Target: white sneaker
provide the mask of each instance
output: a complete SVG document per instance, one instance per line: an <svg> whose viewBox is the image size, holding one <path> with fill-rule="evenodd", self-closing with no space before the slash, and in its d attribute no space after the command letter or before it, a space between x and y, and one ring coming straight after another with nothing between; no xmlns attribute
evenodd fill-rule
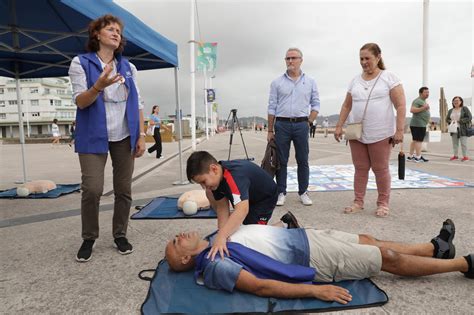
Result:
<svg viewBox="0 0 474 315"><path fill-rule="evenodd" d="M279 206L283 206L285 202L286 196L284 193L280 193L278 196L278 199L276 205Z"/></svg>
<svg viewBox="0 0 474 315"><path fill-rule="evenodd" d="M303 205L309 206L313 204L312 200L309 197L307 192L306 192L301 195L300 194L300 199Z"/></svg>

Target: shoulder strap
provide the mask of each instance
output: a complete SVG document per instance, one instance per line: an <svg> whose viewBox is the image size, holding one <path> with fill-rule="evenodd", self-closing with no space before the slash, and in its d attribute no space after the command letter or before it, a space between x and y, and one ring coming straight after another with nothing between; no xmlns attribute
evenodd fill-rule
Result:
<svg viewBox="0 0 474 315"><path fill-rule="evenodd" d="M364 111L361 122L364 120L366 113L367 108L370 98L371 95L374 88L378 81L380 77L383 72L383 70L382 70L377 77L377 78L374 84L371 89L369 94L368 97Z"/></svg>

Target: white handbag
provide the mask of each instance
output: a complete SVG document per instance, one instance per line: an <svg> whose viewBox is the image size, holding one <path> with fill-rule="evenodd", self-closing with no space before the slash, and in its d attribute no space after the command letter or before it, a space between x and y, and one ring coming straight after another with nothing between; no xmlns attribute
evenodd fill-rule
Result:
<svg viewBox="0 0 474 315"><path fill-rule="evenodd" d="M453 120L453 122L452 120L448 127L448 132L451 133L456 133L454 134L458 133L458 122Z"/></svg>
<svg viewBox="0 0 474 315"><path fill-rule="evenodd" d="M380 77L383 71L381 71L376 80L369 94L361 121L357 123L348 123L345 130L345 139L348 140L359 140L362 138L363 124L362 124L365 117L366 112L367 108L372 92Z"/></svg>

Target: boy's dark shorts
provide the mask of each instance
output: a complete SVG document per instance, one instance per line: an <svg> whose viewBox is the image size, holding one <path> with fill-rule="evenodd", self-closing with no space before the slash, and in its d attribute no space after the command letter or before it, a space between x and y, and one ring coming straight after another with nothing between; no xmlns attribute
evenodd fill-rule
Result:
<svg viewBox="0 0 474 315"><path fill-rule="evenodd" d="M410 126L410 128L412 136L413 141L423 142L424 139L426 134L426 127L418 127Z"/></svg>
<svg viewBox="0 0 474 315"><path fill-rule="evenodd" d="M273 209L269 210L256 210L255 208L251 208L250 207L249 212L243 222L244 225L255 224L267 225L272 215L273 211Z"/></svg>

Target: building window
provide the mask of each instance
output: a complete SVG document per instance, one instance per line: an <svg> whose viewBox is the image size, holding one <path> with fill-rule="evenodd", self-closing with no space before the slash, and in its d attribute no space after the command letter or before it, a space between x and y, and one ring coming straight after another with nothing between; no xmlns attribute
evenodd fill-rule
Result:
<svg viewBox="0 0 474 315"><path fill-rule="evenodd" d="M5 107L5 101L4 100L0 100L0 107Z"/></svg>
<svg viewBox="0 0 474 315"><path fill-rule="evenodd" d="M33 87L35 88L30 88L30 93L35 94L39 92L37 87Z"/></svg>
<svg viewBox="0 0 474 315"><path fill-rule="evenodd" d="M17 105L17 100L9 100L8 103L10 105Z"/></svg>
<svg viewBox="0 0 474 315"><path fill-rule="evenodd" d="M50 89L49 88L45 88L44 91L45 94L50 94Z"/></svg>
<svg viewBox="0 0 474 315"><path fill-rule="evenodd" d="M0 88L0 94L4 94L4 89L2 88Z"/></svg>
<svg viewBox="0 0 474 315"><path fill-rule="evenodd" d="M35 99L36 100L31 100L31 105L34 106L38 106L39 104L39 100Z"/></svg>
<svg viewBox="0 0 474 315"><path fill-rule="evenodd" d="M33 112L31 113L32 117L40 117L40 113L38 112Z"/></svg>
<svg viewBox="0 0 474 315"><path fill-rule="evenodd" d="M57 106L61 106L61 100L54 100L54 105Z"/></svg>
<svg viewBox="0 0 474 315"><path fill-rule="evenodd" d="M65 94L65 90L61 89L59 89L58 88L57 93L61 95Z"/></svg>
<svg viewBox="0 0 474 315"><path fill-rule="evenodd" d="M53 106L54 104L54 100L51 99L50 101L50 105Z"/></svg>
<svg viewBox="0 0 474 315"><path fill-rule="evenodd" d="M0 119L6 119L6 113L0 113Z"/></svg>
<svg viewBox="0 0 474 315"><path fill-rule="evenodd" d="M16 92L16 88L8 88L7 91L10 92Z"/></svg>

